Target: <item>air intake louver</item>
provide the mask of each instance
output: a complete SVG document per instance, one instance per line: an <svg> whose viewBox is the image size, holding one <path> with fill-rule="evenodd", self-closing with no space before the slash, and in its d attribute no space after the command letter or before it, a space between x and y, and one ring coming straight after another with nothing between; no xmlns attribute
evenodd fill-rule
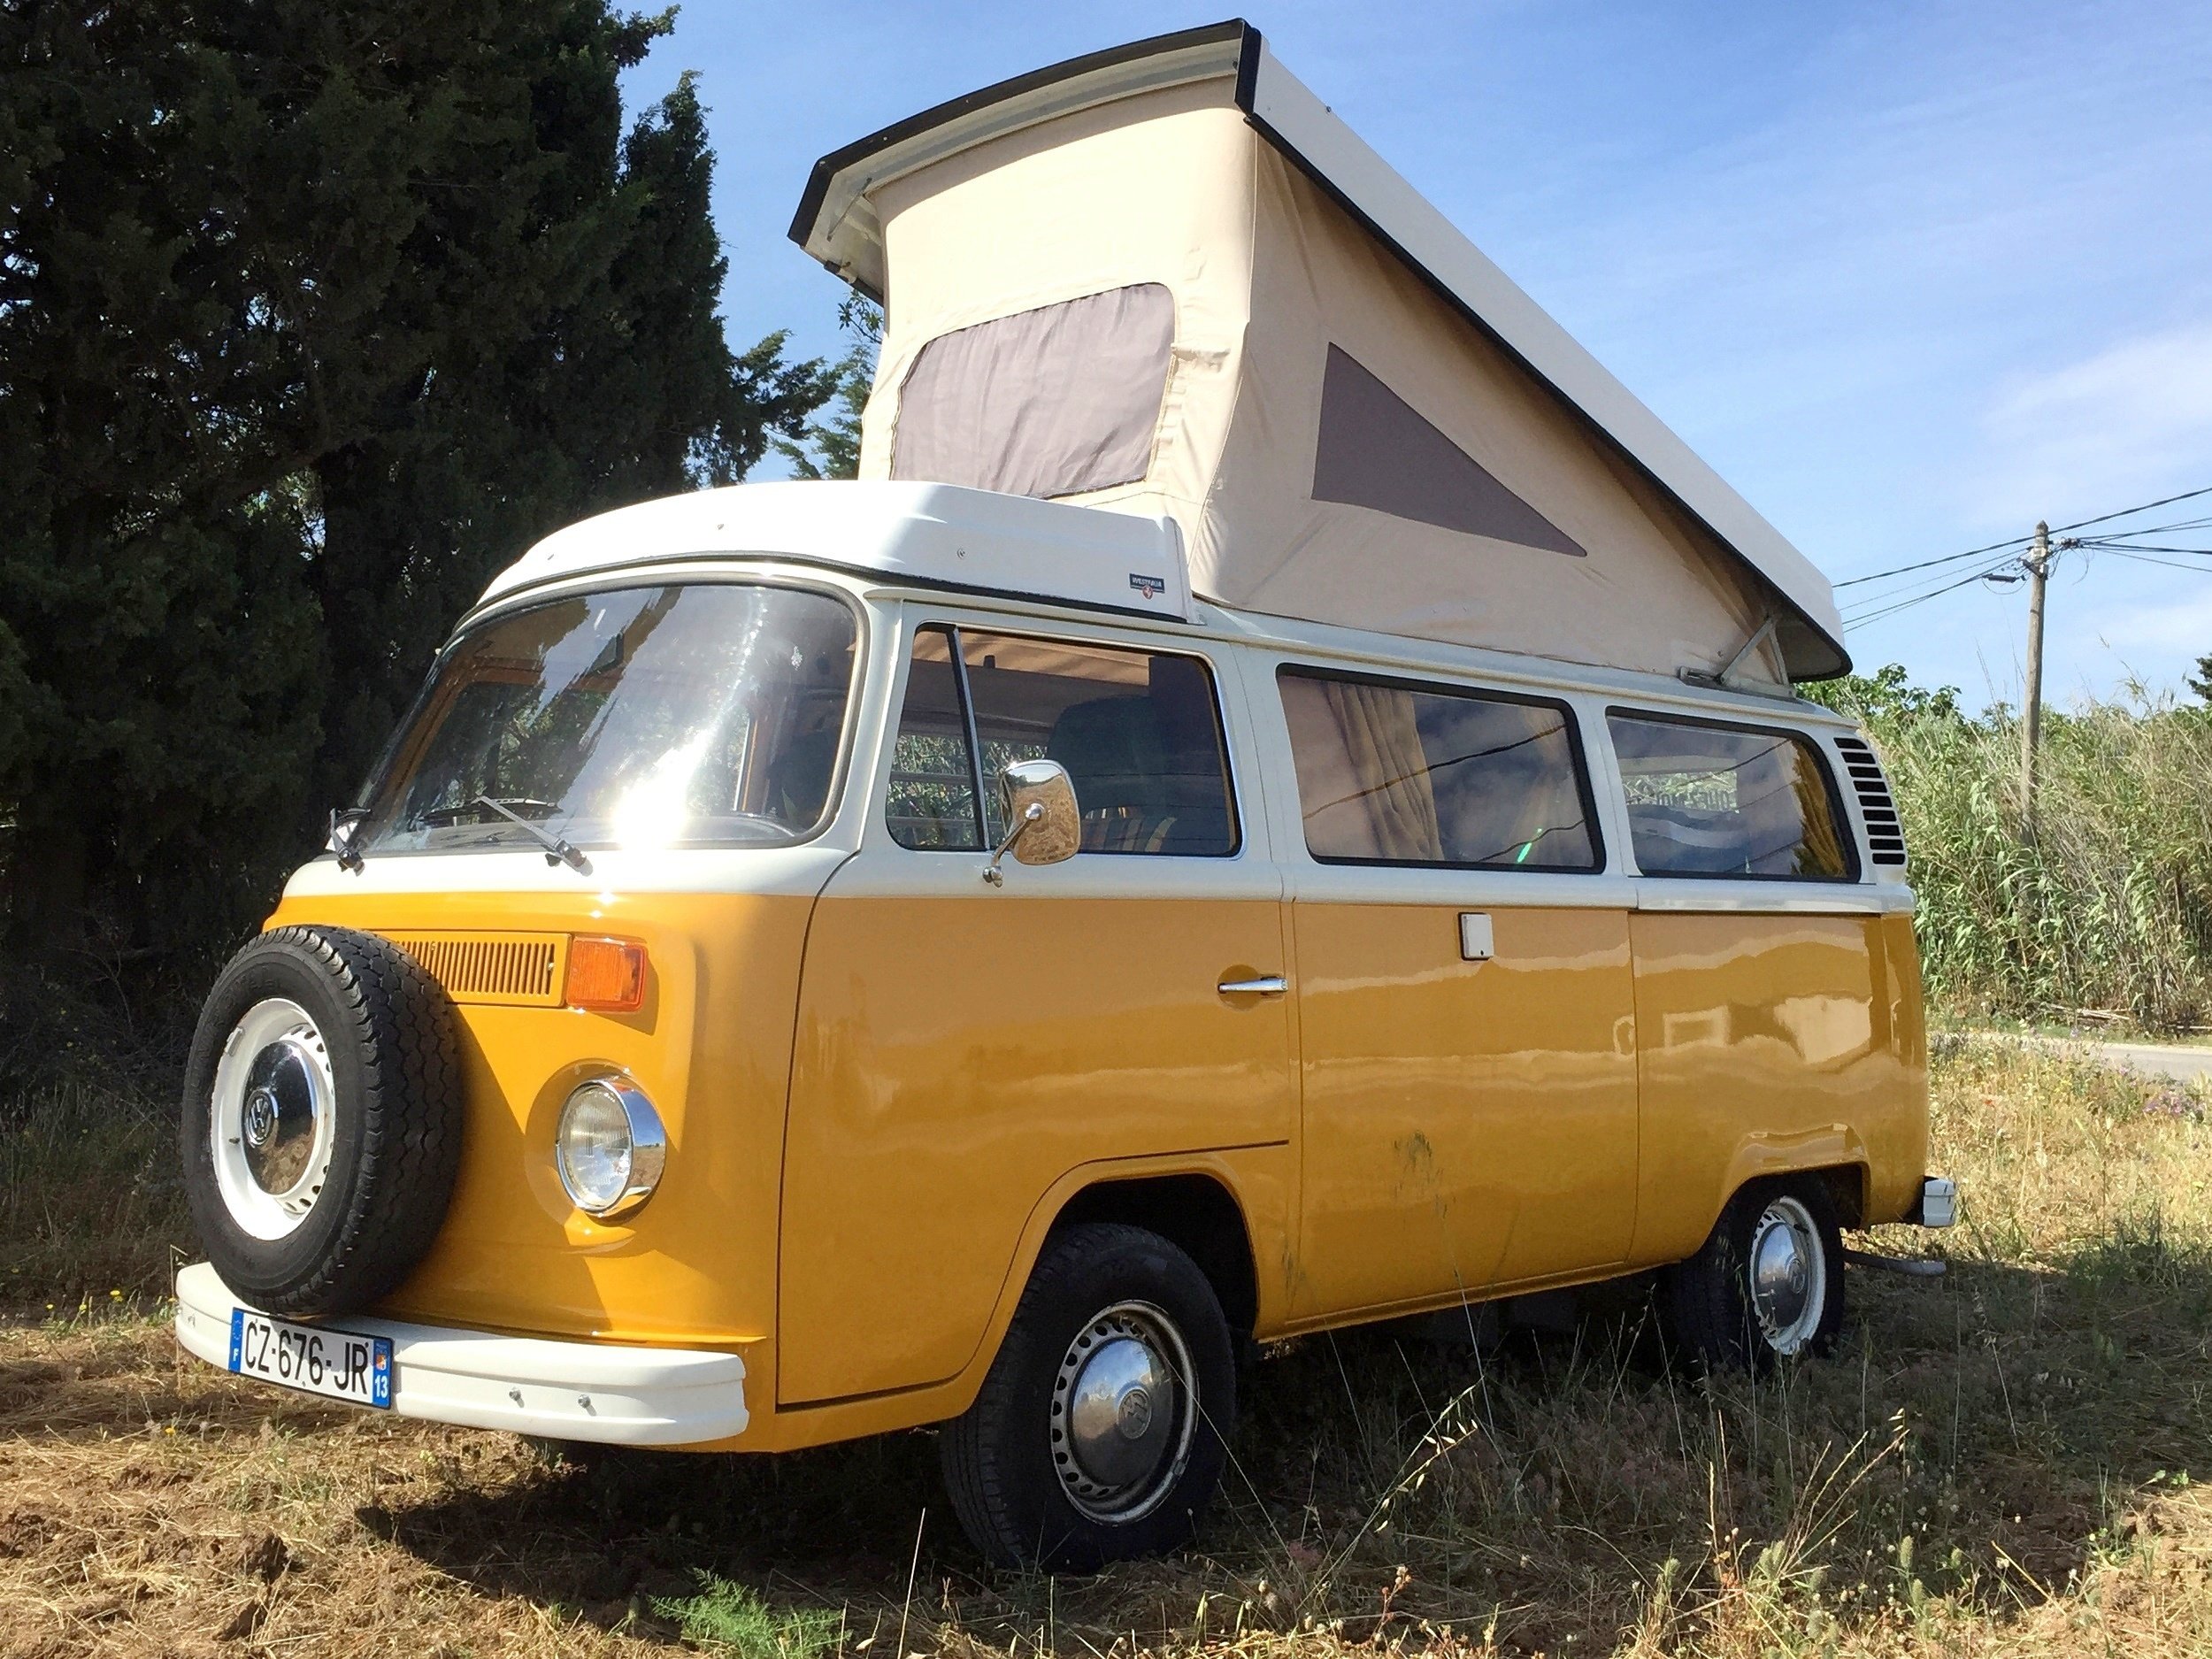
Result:
<svg viewBox="0 0 2212 1659"><path fill-rule="evenodd" d="M566 935L470 933L392 933L389 941L417 961L456 1002L549 1006L559 1002Z"/></svg>
<svg viewBox="0 0 2212 1659"><path fill-rule="evenodd" d="M1841 736L1834 740L1844 761L1866 826L1870 862L1877 866L1902 867L1907 862L1905 843L1893 797L1879 764L1867 741L1855 736Z"/></svg>

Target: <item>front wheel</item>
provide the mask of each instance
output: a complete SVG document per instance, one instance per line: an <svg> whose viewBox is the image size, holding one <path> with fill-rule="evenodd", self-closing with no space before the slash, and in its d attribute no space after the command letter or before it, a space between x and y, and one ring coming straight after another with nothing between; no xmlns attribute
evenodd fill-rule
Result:
<svg viewBox="0 0 2212 1659"><path fill-rule="evenodd" d="M1763 1371L1778 1361L1820 1353L1831 1346L1841 1327L1845 1308L1844 1255L1833 1205L1824 1182L1813 1178L1752 1182L1740 1190L1726 1207L1699 1254L1665 1271L1665 1306L1674 1334L1694 1360L1709 1369L1732 1368Z"/></svg>
<svg viewBox="0 0 2212 1659"><path fill-rule="evenodd" d="M1131 1225L1094 1222L1062 1229L1047 1242L975 1404L942 1431L940 1453L954 1509L975 1546L997 1563L1087 1571L1110 1561L1160 1553L1186 1542L1218 1481L1236 1408L1232 1335L1213 1288L1191 1258L1165 1239Z"/></svg>

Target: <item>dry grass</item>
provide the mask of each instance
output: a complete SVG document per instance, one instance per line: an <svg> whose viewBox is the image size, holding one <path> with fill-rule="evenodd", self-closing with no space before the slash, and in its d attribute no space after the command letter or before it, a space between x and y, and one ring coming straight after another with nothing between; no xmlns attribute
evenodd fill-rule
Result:
<svg viewBox="0 0 2212 1659"><path fill-rule="evenodd" d="M942 1511L930 1437L918 1433L780 1459L625 1458L587 1470L553 1465L503 1436L413 1425L247 1386L174 1356L153 1304L96 1297L85 1315L0 1328L0 1654L630 1654L703 1643L743 1654L1241 1655L1367 1651L1742 1655L2212 1653L2212 1503L2195 1485L2212 1448L2212 1137L2202 1099L2047 1055L1985 1044L1955 1046L1939 1064L1938 1147L1969 1196L1942 1281L1853 1271L1856 1314L1841 1353L1773 1382L1708 1389L1671 1376L1632 1301L1567 1334L1517 1334L1486 1358L1370 1333L1305 1341L1256 1365L1229 1488L1197 1552L1087 1579L1046 1580L984 1569Z"/></svg>

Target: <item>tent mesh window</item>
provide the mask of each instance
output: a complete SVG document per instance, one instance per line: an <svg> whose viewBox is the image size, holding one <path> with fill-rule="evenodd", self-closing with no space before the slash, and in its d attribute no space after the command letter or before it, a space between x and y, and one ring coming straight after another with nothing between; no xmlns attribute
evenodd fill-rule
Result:
<svg viewBox="0 0 2212 1659"><path fill-rule="evenodd" d="M1173 297L1165 285L1133 285L1020 312L940 335L923 347L902 387L891 467L892 479L959 485L1041 498L1067 496L1142 480L1149 467L1168 377L1175 321Z"/></svg>
<svg viewBox="0 0 2212 1659"><path fill-rule="evenodd" d="M1340 348L1331 343L1325 361L1312 498L1362 507L1449 530L1579 557L1587 551L1486 470L1379 379Z"/></svg>

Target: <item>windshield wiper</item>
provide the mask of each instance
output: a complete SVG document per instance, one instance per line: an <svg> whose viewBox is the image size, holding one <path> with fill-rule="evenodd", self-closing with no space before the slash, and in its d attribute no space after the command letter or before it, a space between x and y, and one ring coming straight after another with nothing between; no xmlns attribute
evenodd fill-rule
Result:
<svg viewBox="0 0 2212 1659"><path fill-rule="evenodd" d="M469 804L486 808L521 827L546 848L545 856L549 866L563 863L581 874L590 874L590 866L583 853L563 837L519 815L500 802L480 795Z"/></svg>

